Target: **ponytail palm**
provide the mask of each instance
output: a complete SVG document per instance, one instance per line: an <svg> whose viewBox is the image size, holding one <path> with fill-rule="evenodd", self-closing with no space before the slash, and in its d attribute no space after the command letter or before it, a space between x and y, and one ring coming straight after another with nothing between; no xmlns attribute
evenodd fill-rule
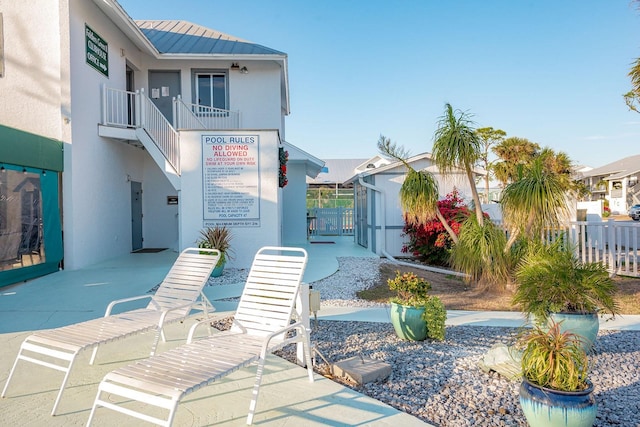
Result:
<svg viewBox="0 0 640 427"><path fill-rule="evenodd" d="M505 233L491 221L485 221L480 225L474 216L469 216L460 229L459 242L452 248L451 263L453 268L469 275L472 280L481 282L486 286L501 286L509 282L509 257L504 251L506 240Z"/></svg>
<svg viewBox="0 0 640 427"><path fill-rule="evenodd" d="M506 246L505 251L509 250L520 234L532 239L540 239L542 232L546 229L558 227L562 220L568 216L569 210L567 193L569 189L566 181L561 175L549 170L545 166L543 158L537 157L526 171L524 176L519 180L507 185L502 194L502 204L503 216L511 234Z"/></svg>
<svg viewBox="0 0 640 427"><path fill-rule="evenodd" d="M400 189L399 196L401 207L406 216L408 222L414 224L423 224L435 217L437 217L446 229L454 243L457 243L458 238L438 208L438 203L439 196L437 180L431 174L425 171L417 171L413 168L409 168L407 175Z"/></svg>
<svg viewBox="0 0 640 427"><path fill-rule="evenodd" d="M475 207L477 221L481 226L484 221L479 197L476 186L472 168L481 157L482 153L481 143L472 122L467 114L454 109L447 102L444 115L440 117L434 136L434 141L432 151L434 162L441 173L445 175L455 169L462 169L465 173L469 182Z"/></svg>

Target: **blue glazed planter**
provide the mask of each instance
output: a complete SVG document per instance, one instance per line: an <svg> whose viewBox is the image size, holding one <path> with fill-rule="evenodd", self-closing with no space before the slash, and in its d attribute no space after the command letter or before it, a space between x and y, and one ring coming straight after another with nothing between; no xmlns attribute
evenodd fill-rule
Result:
<svg viewBox="0 0 640 427"><path fill-rule="evenodd" d="M398 337L405 340L416 341L421 341L426 339L427 333L426 323L423 318L423 315L425 311L424 307L419 307L407 306L395 303L391 303L391 322Z"/></svg>
<svg viewBox="0 0 640 427"><path fill-rule="evenodd" d="M530 427L554 427L558 426L575 427L591 427L595 422L597 410L597 405L593 396L593 385L589 382L589 388L583 391L575 392L563 392L537 386L524 379L520 387L520 404Z"/></svg>
<svg viewBox="0 0 640 427"><path fill-rule="evenodd" d="M561 332L569 331L582 337L581 346L588 354L595 343L599 329L599 322L598 315L595 313L582 314L564 313L551 313L550 318L560 325Z"/></svg>
<svg viewBox="0 0 640 427"><path fill-rule="evenodd" d="M210 277L219 277L222 275L224 267L226 263L221 263L215 267L210 275Z"/></svg>

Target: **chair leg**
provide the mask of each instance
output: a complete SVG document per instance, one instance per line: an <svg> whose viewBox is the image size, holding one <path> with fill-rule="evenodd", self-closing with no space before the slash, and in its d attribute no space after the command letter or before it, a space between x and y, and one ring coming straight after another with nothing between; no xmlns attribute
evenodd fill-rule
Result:
<svg viewBox="0 0 640 427"><path fill-rule="evenodd" d="M265 360L266 356L261 354L258 364L257 368L256 379L252 394L252 399L250 403L249 413L248 414L246 424L251 425L253 421L254 416L257 405L257 401L259 396L259 391L262 379L264 368Z"/></svg>
<svg viewBox="0 0 640 427"><path fill-rule="evenodd" d="M89 363L91 365L93 365L97 354L98 348L97 344L93 350Z"/></svg>
<svg viewBox="0 0 640 427"><path fill-rule="evenodd" d="M5 397L8 387L13 375L19 360L20 360L20 355L22 351L22 348L15 360L11 370L4 387L2 391L1 397Z"/></svg>
<svg viewBox="0 0 640 427"><path fill-rule="evenodd" d="M61 398L67 382L73 365L75 361L75 354L74 356L69 362L69 364L65 371L66 371L59 391L53 406L52 410L51 415L54 416Z"/></svg>

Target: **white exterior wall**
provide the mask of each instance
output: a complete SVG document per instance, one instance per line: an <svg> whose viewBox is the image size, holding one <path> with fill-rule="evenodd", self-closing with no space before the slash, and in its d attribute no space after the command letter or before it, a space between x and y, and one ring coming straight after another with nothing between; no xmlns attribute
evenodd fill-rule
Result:
<svg viewBox="0 0 640 427"><path fill-rule="evenodd" d="M229 227L233 235L231 245L235 255L234 259L227 263L227 266L239 268L249 268L256 252L264 245L281 246L281 234L279 225L281 224L280 203L281 192L278 186L278 170L279 166L278 149L280 143L278 132L274 130L245 130L241 131L181 131L182 184L179 202L180 250L195 245L204 226L202 148L201 135L259 135L259 145L260 227Z"/></svg>
<svg viewBox="0 0 640 427"><path fill-rule="evenodd" d="M241 65L249 68L249 73L245 74L230 70L231 61L225 60L157 60L146 55L141 60L138 69L136 60L132 58L131 62L134 67L134 77L136 88L143 88L149 96L149 71L179 71L181 82L181 96L185 103L189 104L194 103L192 75L194 70L214 70L227 73L228 79L228 86L229 110L241 111L241 122L240 127L244 129L278 129L282 134L284 123L281 113L280 74L280 66L274 62L242 61Z"/></svg>
<svg viewBox="0 0 640 427"><path fill-rule="evenodd" d="M283 228L282 233L285 244L292 245L305 244L307 239L306 197L307 184L306 186L306 168L305 164L301 162L297 163L290 159L287 165L287 170L288 184L283 189Z"/></svg>
<svg viewBox="0 0 640 427"><path fill-rule="evenodd" d="M75 269L126 253L131 252L131 220L130 181L143 182L143 189L149 190L153 184L145 181L144 167L149 155L144 151L122 143L97 136L97 125L101 119L100 89L102 84L115 88L125 89L125 72L126 58L120 55L120 48L133 53L133 45L91 1L71 0L70 27L71 108L70 112L71 140L65 147L64 157L63 202L63 217L65 268ZM107 42L109 47L109 77L104 76L88 65L85 56L85 24L89 26Z"/></svg>
<svg viewBox="0 0 640 427"><path fill-rule="evenodd" d="M61 107L63 105L66 82L60 79L69 74L61 56L61 46L65 46L64 35L60 30L68 25L65 2L59 9L58 1L46 0L24 1L0 0L0 11L3 15L4 57L4 74L0 81L0 92L3 100L0 104L0 118L3 125L51 138L63 141Z"/></svg>

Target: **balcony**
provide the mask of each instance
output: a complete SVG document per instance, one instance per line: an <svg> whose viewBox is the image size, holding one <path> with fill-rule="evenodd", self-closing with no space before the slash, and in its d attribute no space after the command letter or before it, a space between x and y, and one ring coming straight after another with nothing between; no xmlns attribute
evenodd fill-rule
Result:
<svg viewBox="0 0 640 427"><path fill-rule="evenodd" d="M185 103L180 96L173 99L172 118L171 122L165 117L151 100L146 95L143 89L135 92L110 88L102 86L102 117L99 129L99 135L123 141L134 146L145 147L161 166L164 159L176 175L180 176L179 141L178 130L191 130L206 129L210 130L227 129L239 129L241 125L241 116L240 112ZM158 156L153 155L157 150Z"/></svg>

